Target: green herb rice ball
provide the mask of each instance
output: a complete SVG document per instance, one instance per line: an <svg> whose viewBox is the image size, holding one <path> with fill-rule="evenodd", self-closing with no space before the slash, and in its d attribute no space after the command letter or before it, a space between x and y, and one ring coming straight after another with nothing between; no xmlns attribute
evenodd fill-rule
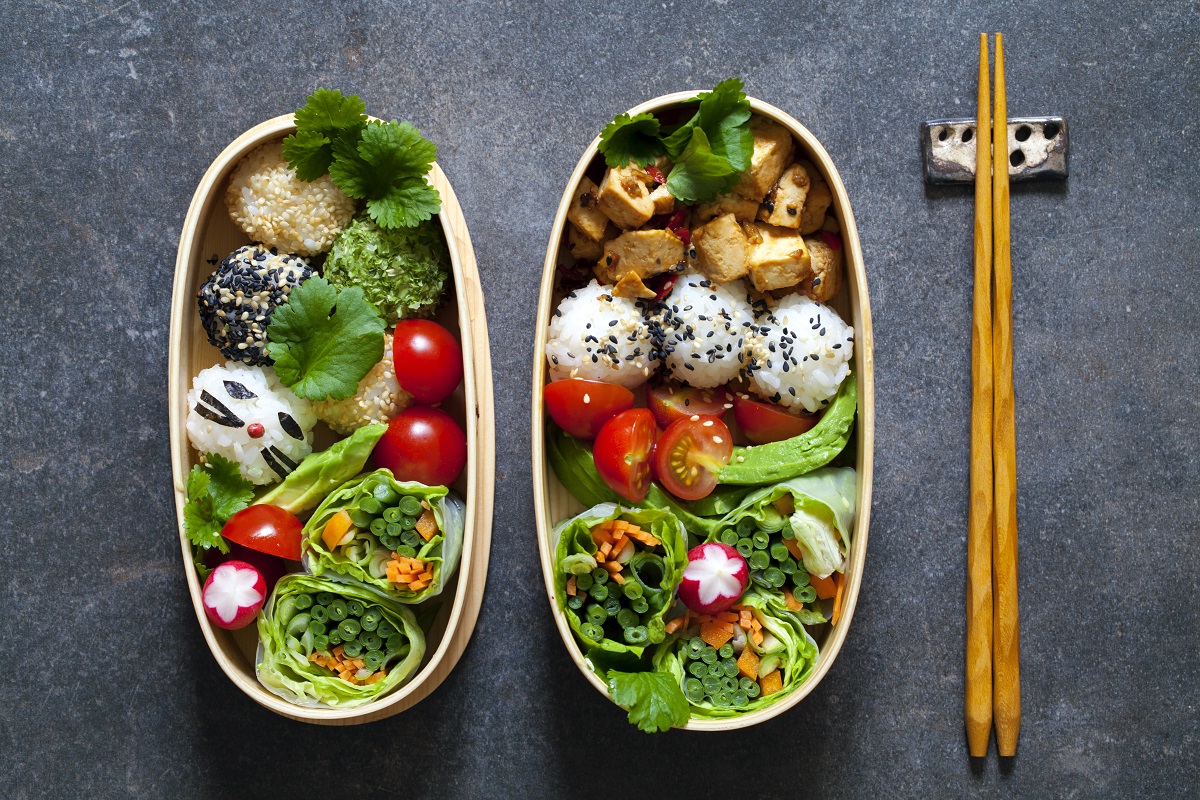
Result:
<svg viewBox="0 0 1200 800"><path fill-rule="evenodd" d="M329 282L341 288L360 286L366 297L390 323L406 318L430 316L440 301L450 269L450 256L439 222L435 219L411 228L381 229L366 214L361 214L336 239L324 266L324 275Z"/></svg>
<svg viewBox="0 0 1200 800"><path fill-rule="evenodd" d="M311 182L301 181L284 160L280 141L257 147L240 161L230 179L225 199L230 216L252 240L300 256L313 256L327 251L338 233L349 223L355 213L355 201L337 188L327 174Z"/></svg>

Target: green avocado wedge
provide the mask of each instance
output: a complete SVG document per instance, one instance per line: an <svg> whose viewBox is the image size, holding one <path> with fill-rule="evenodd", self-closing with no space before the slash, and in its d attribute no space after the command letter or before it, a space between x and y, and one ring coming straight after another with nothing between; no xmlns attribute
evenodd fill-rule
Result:
<svg viewBox="0 0 1200 800"><path fill-rule="evenodd" d="M735 447L731 461L719 473L720 484L755 485L776 484L805 474L828 464L844 449L850 437L857 409L857 390L856 377L852 375L846 378L834 400L815 427L806 433L786 440L751 447Z"/></svg>

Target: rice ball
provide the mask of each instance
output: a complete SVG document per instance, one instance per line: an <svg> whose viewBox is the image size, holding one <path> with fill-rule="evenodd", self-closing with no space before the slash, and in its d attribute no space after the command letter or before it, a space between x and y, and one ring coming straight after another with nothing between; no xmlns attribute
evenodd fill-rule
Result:
<svg viewBox="0 0 1200 800"><path fill-rule="evenodd" d="M653 345L650 326L644 318L641 306L631 299L614 296L611 287L592 280L587 286L568 295L561 302L552 318L545 350L552 380L575 378L601 381L621 385L631 389L643 384L658 367L658 361L653 358Z"/></svg>
<svg viewBox="0 0 1200 800"><path fill-rule="evenodd" d="M312 402L311 406L317 417L338 433L348 435L369 424L386 422L409 406L414 398L400 387L394 370L393 333L389 330L385 335L384 356L359 383L354 396L341 400L327 400Z"/></svg>
<svg viewBox="0 0 1200 800"><path fill-rule="evenodd" d="M242 477L256 484L263 485L281 480L291 473L312 450L312 431L318 419L307 403L282 384L271 367L253 367L231 361L201 371L196 377L187 396L188 413L186 427L191 445L202 454L218 454L239 464Z"/></svg>
<svg viewBox="0 0 1200 800"><path fill-rule="evenodd" d="M844 322L832 308L799 294L791 294L781 300L774 312L759 316L749 351L750 358L751 388L762 397L785 407L814 413L827 406L850 371L850 363L853 353L853 329Z"/></svg>
<svg viewBox="0 0 1200 800"><path fill-rule="evenodd" d="M327 174L312 182L301 181L283 158L281 141L263 144L249 153L239 162L230 178L225 199L230 216L251 239L267 246L304 256L313 256L329 250L336 235L350 223L355 211L355 201L335 186Z"/></svg>
<svg viewBox="0 0 1200 800"><path fill-rule="evenodd" d="M664 299L659 313L663 339L662 348L664 365L674 379L685 382L694 388L715 388L737 379L744 364L744 336L749 333L754 321L753 311L747 300L744 285L740 280L718 285L695 273L680 275L669 295Z"/></svg>

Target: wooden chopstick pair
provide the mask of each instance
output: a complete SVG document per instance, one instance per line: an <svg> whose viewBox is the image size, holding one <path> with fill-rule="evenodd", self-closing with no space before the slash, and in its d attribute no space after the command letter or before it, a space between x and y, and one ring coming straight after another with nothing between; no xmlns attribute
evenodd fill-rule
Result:
<svg viewBox="0 0 1200 800"><path fill-rule="evenodd" d="M988 38L981 33L976 144L973 326L970 491L968 533L967 624L965 718L970 756L985 757L993 724L1000 756L1015 756L1020 725L1019 643L1014 399L1012 381L1012 347L1011 272L1007 116L1002 34L996 33L994 113L989 116Z"/></svg>

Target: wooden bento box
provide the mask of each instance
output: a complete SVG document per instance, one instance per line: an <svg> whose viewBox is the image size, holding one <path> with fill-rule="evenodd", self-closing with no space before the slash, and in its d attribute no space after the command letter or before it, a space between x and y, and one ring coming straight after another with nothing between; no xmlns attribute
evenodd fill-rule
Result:
<svg viewBox="0 0 1200 800"><path fill-rule="evenodd" d="M710 731L743 728L769 719L792 708L814 690L833 665L848 633L862 579L867 545L872 484L874 419L873 346L870 310L862 252L846 190L831 159L814 135L783 110L750 97L752 111L784 126L793 134L798 154L802 152L819 168L833 196L829 211L839 223L845 250L843 288L830 303L853 326L855 345L851 372L857 376L858 405L856 431L848 446L857 448L853 459L857 470L856 515L848 559L841 615L836 625L825 624L817 640L819 651L814 672L786 698L756 711L724 719L691 719L685 729ZM598 691L608 696L606 685L590 667L566 619L555 601L554 550L553 531L557 524L584 509L559 482L547 460L545 442L546 428L543 390L548 380L545 352L550 320L561 298L556 293L556 274L560 260L560 249L567 237L567 214L578 185L590 173L593 177L604 172L603 156L598 153L599 136L587 148L570 177L559 205L547 248L542 279L534 347L532 409L532 460L535 507L541 562L547 596L562 640L576 666ZM688 103L697 92L682 92L660 96L626 112L631 117L643 112L659 112Z"/></svg>
<svg viewBox="0 0 1200 800"><path fill-rule="evenodd" d="M169 389L171 448L175 499L186 580L198 622L212 654L226 675L254 701L288 718L326 725L355 724L388 717L411 707L438 687L458 662L470 638L478 616L487 574L493 509L495 445L491 367L483 296L467 225L451 185L436 162L427 177L442 197L439 218L451 256L451 280L436 320L460 338L464 361L464 380L458 390L442 405L466 431L468 447L467 466L452 488L467 502L465 535L459 569L440 599L440 606L427 634L427 650L415 674L398 689L358 708L312 708L294 705L264 689L255 676L255 655L258 638L253 625L234 632L212 626L201 603L202 584L192 564L191 547L183 528L187 475L198 459L186 435L187 395L192 379L200 370L222 362L221 353L209 344L196 309L196 296L216 262L249 240L230 218L223 200L228 177L242 157L258 146L295 132L294 115L287 114L259 124L235 139L210 165L194 194L182 229L174 279L169 351ZM321 424L316 430L316 449L328 446L336 437Z"/></svg>

